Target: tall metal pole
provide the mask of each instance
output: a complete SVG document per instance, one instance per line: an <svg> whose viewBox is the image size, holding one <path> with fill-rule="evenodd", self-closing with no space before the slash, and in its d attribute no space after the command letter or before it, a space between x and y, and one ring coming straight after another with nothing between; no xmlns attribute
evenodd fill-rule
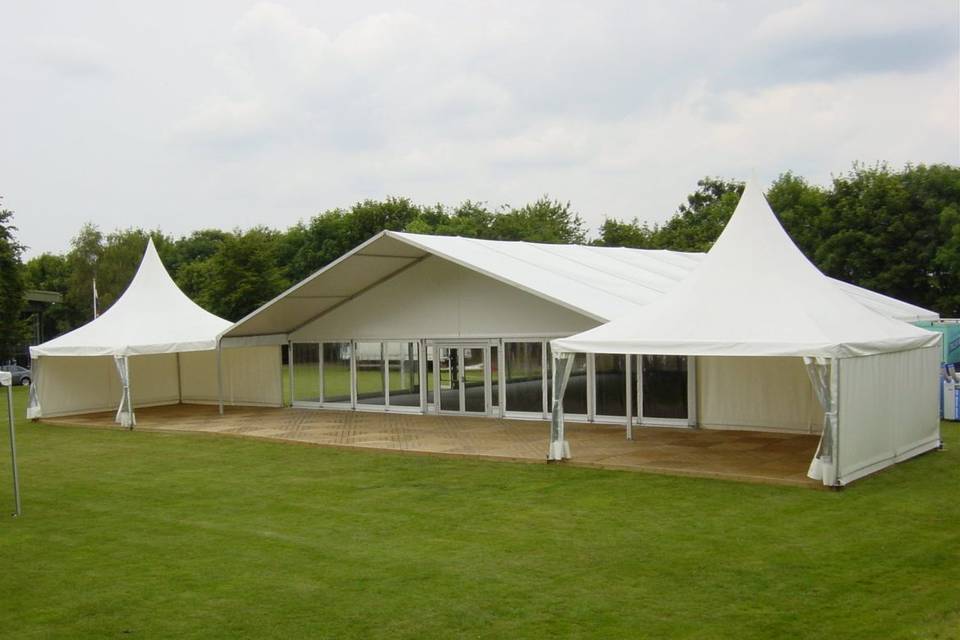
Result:
<svg viewBox="0 0 960 640"><path fill-rule="evenodd" d="M7 388L8 412L9 433L13 478L13 482L15 501L15 511L14 516L18 518L21 514L21 502L18 473L16 454L16 447L14 421L13 405L12 380L11 383Z"/></svg>
<svg viewBox="0 0 960 640"><path fill-rule="evenodd" d="M180 354L178 351L176 354L177 380L178 386L178 404L182 404L182 388L181 365Z"/></svg>
<svg viewBox="0 0 960 640"><path fill-rule="evenodd" d="M217 344L216 353L218 393L218 411L220 415L224 415L223 387L222 364L222 348L219 338Z"/></svg>

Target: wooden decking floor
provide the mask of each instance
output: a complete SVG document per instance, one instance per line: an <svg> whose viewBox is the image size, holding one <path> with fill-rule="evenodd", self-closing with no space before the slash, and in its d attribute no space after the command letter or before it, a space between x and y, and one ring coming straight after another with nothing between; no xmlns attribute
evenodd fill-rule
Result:
<svg viewBox="0 0 960 640"><path fill-rule="evenodd" d="M545 462L549 428L547 422L450 416L299 409L228 407L221 417L215 407L193 404L137 409L137 430L215 433L330 446L356 447L430 454L471 456L534 462ZM564 464L685 475L725 478L744 481L817 487L805 474L820 436L748 431L725 431L664 428L634 428L634 440L626 441L622 427L568 423L566 431L573 459ZM118 428L110 412L44 420L53 424Z"/></svg>

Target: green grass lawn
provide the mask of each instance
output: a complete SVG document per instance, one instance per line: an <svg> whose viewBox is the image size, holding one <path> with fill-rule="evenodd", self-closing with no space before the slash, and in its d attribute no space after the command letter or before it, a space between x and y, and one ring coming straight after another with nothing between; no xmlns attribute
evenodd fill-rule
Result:
<svg viewBox="0 0 960 640"><path fill-rule="evenodd" d="M18 425L24 517L0 519L0 636L12 638L226 638L523 638L957 638L960 627L960 427L944 424L947 448L864 480L841 493L549 465L529 465L321 448L226 437L80 429L23 423ZM5 429L0 454L0 504L12 508ZM18 389L17 414L22 416L26 390Z"/></svg>

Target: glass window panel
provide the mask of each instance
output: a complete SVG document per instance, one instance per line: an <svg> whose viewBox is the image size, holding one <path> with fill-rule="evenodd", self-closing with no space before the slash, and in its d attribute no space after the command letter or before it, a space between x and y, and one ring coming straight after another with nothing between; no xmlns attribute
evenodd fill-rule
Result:
<svg viewBox="0 0 960 640"><path fill-rule="evenodd" d="M390 400L390 406L420 407L420 391L419 350L416 342L387 342L387 348Z"/></svg>
<svg viewBox="0 0 960 640"><path fill-rule="evenodd" d="M435 375L434 375L436 363L435 356L435 348L431 345L426 346L426 361L427 369L426 373L427 393L427 405L434 405L434 393Z"/></svg>
<svg viewBox="0 0 960 640"><path fill-rule="evenodd" d="M438 347L438 366L440 370L440 383L439 390L440 410L461 412L460 401L459 349L450 347Z"/></svg>
<svg viewBox="0 0 960 640"><path fill-rule="evenodd" d="M325 403L349 403L351 399L351 379L350 372L351 346L349 342L337 342L333 343L323 343L322 347L323 353L323 397Z"/></svg>
<svg viewBox="0 0 960 640"><path fill-rule="evenodd" d="M379 342L356 342L356 349L357 403L369 405L385 405L383 344Z"/></svg>
<svg viewBox="0 0 960 640"><path fill-rule="evenodd" d="M543 413L543 389L542 344L538 342L507 342L504 346L505 363L506 409L510 411Z"/></svg>
<svg viewBox="0 0 960 640"><path fill-rule="evenodd" d="M595 354L596 383L596 414L603 416L626 416L626 359L624 355L610 354Z"/></svg>
<svg viewBox="0 0 960 640"><path fill-rule="evenodd" d="M484 361L485 349L481 347L466 347L461 349L463 364L462 382L464 387L464 410L468 412L486 412L485 391L485 365Z"/></svg>
<svg viewBox="0 0 960 640"><path fill-rule="evenodd" d="M563 400L563 408L565 414L576 415L587 415L587 375L586 354L580 353L575 354L573 366L565 392Z"/></svg>
<svg viewBox="0 0 960 640"><path fill-rule="evenodd" d="M490 350L491 364L491 402L493 407L499 407L499 377L498 372L499 368L498 347L496 346L491 346Z"/></svg>
<svg viewBox="0 0 960 640"><path fill-rule="evenodd" d="M292 360L293 368L294 392L294 401L313 402L320 402L320 345L316 343L294 343Z"/></svg>
<svg viewBox="0 0 960 640"><path fill-rule="evenodd" d="M687 357L681 356L644 355L642 384L643 398L643 416L654 418L684 419L688 418L688 390Z"/></svg>
<svg viewBox="0 0 960 640"><path fill-rule="evenodd" d="M564 413L568 415L587 415L587 381L586 354L575 354L573 368L564 394L563 403ZM554 396L553 386L554 376L553 368L557 363L553 360L551 347L548 342L547 347L548 362L551 368L548 374L548 391L551 404ZM552 409L552 404L548 406L548 411Z"/></svg>

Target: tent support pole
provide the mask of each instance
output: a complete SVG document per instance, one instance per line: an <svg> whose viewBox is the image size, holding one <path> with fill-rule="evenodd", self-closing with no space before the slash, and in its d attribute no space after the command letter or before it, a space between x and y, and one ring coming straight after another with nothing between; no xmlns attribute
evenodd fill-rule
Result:
<svg viewBox="0 0 960 640"><path fill-rule="evenodd" d="M182 393L181 363L180 355L179 351L176 354L177 380L178 384L178 404L183 404Z"/></svg>
<svg viewBox="0 0 960 640"><path fill-rule="evenodd" d="M132 391L130 381L130 372L129 357L124 355L124 366L127 373L127 400L130 419L130 430L133 431L135 424L135 417L132 400Z"/></svg>
<svg viewBox="0 0 960 640"><path fill-rule="evenodd" d="M7 394L9 434L11 454L15 508L14 517L19 517L21 514L21 502L16 454L16 447L13 404L12 382L7 387Z"/></svg>
<svg viewBox="0 0 960 640"><path fill-rule="evenodd" d="M218 410L220 415L224 415L223 388L222 365L222 345L218 337L216 350L217 356L217 372L218 394Z"/></svg>
<svg viewBox="0 0 960 640"><path fill-rule="evenodd" d="M840 394L839 384L840 366L840 360L836 357L830 358L830 392L832 396L831 408L835 417L832 430L833 446L832 450L834 470L834 487L839 488L840 486L839 433L840 423L839 418L840 414L839 410Z"/></svg>
<svg viewBox="0 0 960 640"><path fill-rule="evenodd" d="M633 357L631 354L625 354L625 375L626 379L625 384L626 388L625 399L625 411L626 417L625 430L626 440L633 441L633 428L632 417L633 409L631 384Z"/></svg>

